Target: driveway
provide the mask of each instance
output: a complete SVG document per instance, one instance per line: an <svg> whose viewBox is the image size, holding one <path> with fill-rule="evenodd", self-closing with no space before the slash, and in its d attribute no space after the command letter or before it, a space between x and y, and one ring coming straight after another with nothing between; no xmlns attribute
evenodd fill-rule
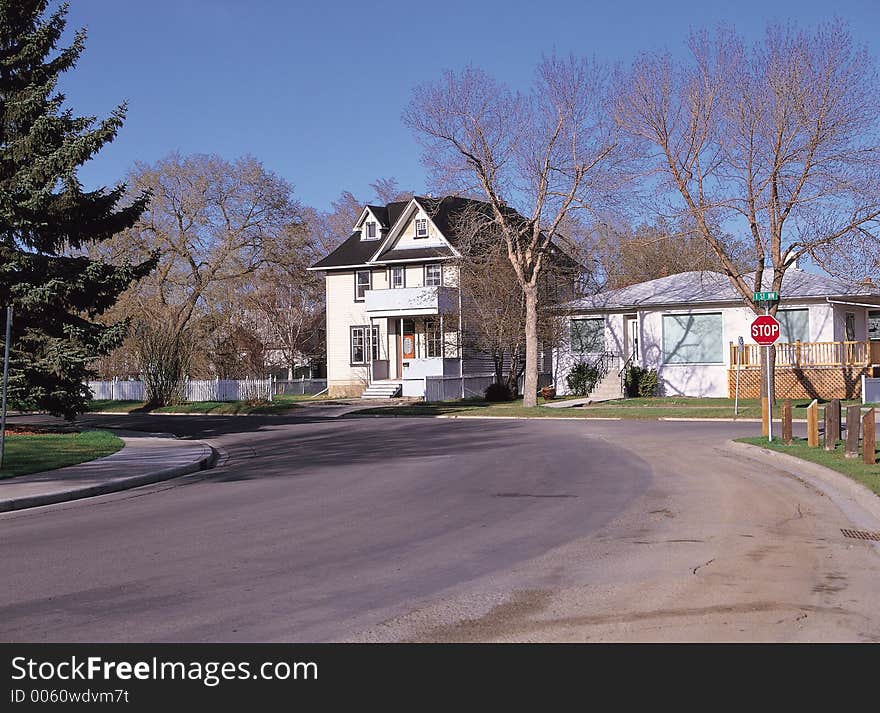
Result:
<svg viewBox="0 0 880 713"><path fill-rule="evenodd" d="M337 420L303 413L287 418L92 416L89 421L208 439L225 453L220 467L205 474L125 493L0 517L0 573L5 585L0 610L0 639L10 641L605 640L847 640L880 638L875 598L879 559L871 544L841 537L846 520L830 501L785 473L726 452L718 446L731 435L753 433L757 425L570 421L510 421L360 418Z"/></svg>

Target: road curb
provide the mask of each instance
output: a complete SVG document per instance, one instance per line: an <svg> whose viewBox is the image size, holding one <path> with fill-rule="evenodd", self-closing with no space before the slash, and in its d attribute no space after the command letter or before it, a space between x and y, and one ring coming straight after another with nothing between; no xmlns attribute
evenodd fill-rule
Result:
<svg viewBox="0 0 880 713"><path fill-rule="evenodd" d="M802 482L817 489L832 500L858 528L875 531L880 529L880 497L864 485L830 468L786 454L751 444L737 442L730 440L725 444L727 448L755 461L765 463L769 462ZM874 543L879 550L880 543Z"/></svg>
<svg viewBox="0 0 880 713"><path fill-rule="evenodd" d="M87 498L131 489L210 469L216 464L219 454L215 448L207 443L200 441L207 451L206 455L196 461L186 464L126 478L50 494L28 496L4 500L0 500L0 513L9 512L38 507Z"/></svg>

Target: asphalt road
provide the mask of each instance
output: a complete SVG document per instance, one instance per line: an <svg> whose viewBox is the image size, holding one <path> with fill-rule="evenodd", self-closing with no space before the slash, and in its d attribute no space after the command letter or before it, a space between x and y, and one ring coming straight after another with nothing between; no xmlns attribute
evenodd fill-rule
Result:
<svg viewBox="0 0 880 713"><path fill-rule="evenodd" d="M880 560L871 544L842 538L839 529L849 524L829 499L784 473L723 451L724 439L753 432L755 424L722 424L354 418L338 420L315 417L313 410L290 418L92 416L91 421L207 439L224 452L220 467L203 474L125 493L0 517L0 641L627 640L878 640L880 617L875 606Z"/></svg>

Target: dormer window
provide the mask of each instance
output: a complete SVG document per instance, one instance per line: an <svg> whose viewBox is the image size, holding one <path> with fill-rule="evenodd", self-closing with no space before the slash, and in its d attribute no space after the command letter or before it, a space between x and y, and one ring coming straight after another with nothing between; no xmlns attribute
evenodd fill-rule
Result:
<svg viewBox="0 0 880 713"><path fill-rule="evenodd" d="M364 239L368 240L372 240L377 238L377 223L374 221L367 221L365 224L365 230Z"/></svg>
<svg viewBox="0 0 880 713"><path fill-rule="evenodd" d="M427 219L423 218L415 219L415 238L423 238L428 236L428 232Z"/></svg>

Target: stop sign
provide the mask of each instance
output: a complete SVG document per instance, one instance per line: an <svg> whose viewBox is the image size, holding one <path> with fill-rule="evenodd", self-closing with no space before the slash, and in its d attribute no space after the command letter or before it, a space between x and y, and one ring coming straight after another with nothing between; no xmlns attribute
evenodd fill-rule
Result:
<svg viewBox="0 0 880 713"><path fill-rule="evenodd" d="M773 316L767 315L763 315L758 317L751 323L751 335L755 342L761 345L767 346L776 342L780 335L780 324Z"/></svg>

